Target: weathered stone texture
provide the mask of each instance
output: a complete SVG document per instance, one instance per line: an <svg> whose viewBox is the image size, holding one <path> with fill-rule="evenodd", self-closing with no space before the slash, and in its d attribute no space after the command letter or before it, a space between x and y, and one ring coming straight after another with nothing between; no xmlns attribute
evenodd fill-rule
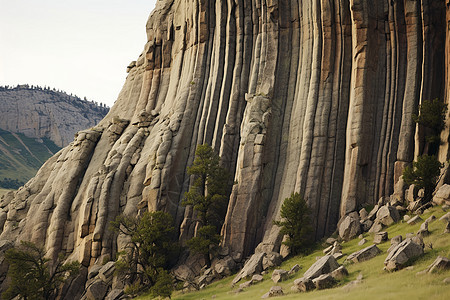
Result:
<svg viewBox="0 0 450 300"><path fill-rule="evenodd" d="M421 149L415 149L416 129L411 117L421 101L438 97L450 102L448 90L444 96L444 69L448 75L448 34L446 41L445 1L281 1L195 1L167 0L158 2L147 23L147 42L141 55L129 67L126 82L109 114L93 129L79 134L75 141L47 162L35 178L13 195L6 196L1 201L2 239L37 241L54 255L62 251L86 266L111 258L128 243L122 234L117 237L107 230L108 223L120 213L135 215L144 210L163 210L173 215L183 242L193 236L195 226L193 209L180 204L190 182L186 169L193 161L196 145L208 142L222 155L222 163L234 175L235 183L232 188L222 232L224 246L232 259L238 262L257 252L243 277L262 271L263 258L280 251L282 237L272 221L280 218L280 209L284 199L297 191L307 200L312 212L312 225L318 238L335 231L340 217L358 214L356 227L360 227L358 211L364 206L376 204L378 200L391 194L404 166L410 163ZM447 141L444 137L441 153L448 159ZM193 266L188 273L196 273L202 266ZM367 217L373 222L374 213Z"/></svg>

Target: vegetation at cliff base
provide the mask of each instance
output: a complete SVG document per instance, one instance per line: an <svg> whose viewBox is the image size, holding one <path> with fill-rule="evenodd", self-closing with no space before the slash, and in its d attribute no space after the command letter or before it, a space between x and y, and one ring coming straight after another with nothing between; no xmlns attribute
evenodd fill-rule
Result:
<svg viewBox="0 0 450 300"><path fill-rule="evenodd" d="M129 241L127 246L124 252L119 253L119 258L116 263L116 268L119 273L127 275L131 288L126 291L130 294L135 295L149 290L153 295L168 297L172 293L173 287L173 280L170 274L166 270L170 269L180 250L177 239L176 232L171 215L161 211L154 212L145 212L142 216L137 218L121 215L117 217L115 221L111 223L112 229L126 236Z"/></svg>
<svg viewBox="0 0 450 300"><path fill-rule="evenodd" d="M412 167L408 166L404 168L403 174L403 178L406 184L410 185L413 184L419 189L424 188L424 198L426 202L430 201L440 175L440 169L444 166L438 160L435 156L430 156L426 155L419 156L415 162L414 160Z"/></svg>
<svg viewBox="0 0 450 300"><path fill-rule="evenodd" d="M354 252L362 249L373 243L374 233L364 233L363 237L368 241L363 245L358 245L360 239L358 238L342 243L342 252L345 256L337 260L340 264L344 264L350 274L332 288L302 293L291 291L294 280L301 277L306 270L316 261L317 257L323 256L323 250L328 244L306 255L293 256L285 261L275 269L288 270L297 263L301 269L297 274L275 285L271 278L273 269L263 275L263 282L249 286L238 293L239 283L235 287L231 285L234 275L225 278L211 284L199 291L185 293L181 291L174 292L173 299L187 300L208 299L259 299L274 285L281 286L285 295L278 299L334 299L338 300L381 299L426 299L441 300L448 299L449 285L442 282L445 278L450 277L450 270L430 274L416 275L416 273L425 269L440 255L450 258L450 234L443 232L446 224L438 219L446 213L441 207L435 207L420 216L424 220L433 215L437 217L435 221L429 224L430 235L424 238L425 247L425 254L414 261L412 266L396 272L387 272L383 270L384 262L386 258L388 249L391 245L389 240L376 246L383 252L370 260L359 263L344 263L346 256ZM386 228L389 238L399 235L405 237L407 233L416 232L420 229L421 223L410 225L403 221L401 221ZM363 277L362 282L349 289L343 288L346 284L356 279L361 273ZM146 295L138 299L152 299Z"/></svg>
<svg viewBox="0 0 450 300"><path fill-rule="evenodd" d="M188 174L194 176L194 182L187 193L185 193L185 198L182 203L183 206L191 205L197 214L197 221L200 226L194 237L187 242L190 250L204 255L208 265L211 265L211 257L217 249L221 239L219 233L221 227L226 213L227 204L227 194L230 184L231 178L227 170L220 166L220 158L209 145L205 144L197 147L195 154L195 158L192 166L188 168Z"/></svg>
<svg viewBox="0 0 450 300"><path fill-rule="evenodd" d="M63 263L63 257L59 257L55 264L51 264L51 260L45 257L45 251L41 248L30 242L26 242L22 241L20 247L10 249L5 252L5 257L9 264L8 275L11 281L9 287L2 295L2 299L12 299L18 296L28 299L38 300L43 299L55 299L57 288L68 279L79 273L79 262Z"/></svg>
<svg viewBox="0 0 450 300"><path fill-rule="evenodd" d="M291 254L297 254L306 252L311 246L312 242L311 232L313 231L310 222L310 210L305 200L301 197L299 193L292 193L290 197L285 199L281 208L281 221L274 221L274 224L281 227L280 234L287 236L287 240L282 243L288 246Z"/></svg>

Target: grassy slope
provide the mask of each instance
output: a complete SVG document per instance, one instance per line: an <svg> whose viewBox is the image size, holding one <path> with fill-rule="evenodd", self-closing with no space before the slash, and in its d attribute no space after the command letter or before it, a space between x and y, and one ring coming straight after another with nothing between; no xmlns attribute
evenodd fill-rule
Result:
<svg viewBox="0 0 450 300"><path fill-rule="evenodd" d="M45 161L60 149L54 143L47 139L43 140L43 142L39 142L35 139L26 137L22 134L14 134L0 129L0 182L5 178L16 179L23 184L36 174L37 171Z"/></svg>
<svg viewBox="0 0 450 300"><path fill-rule="evenodd" d="M314 262L316 257L323 255L321 248L310 255L303 257L294 257L284 262L280 268L288 270L295 264L299 264L302 268L298 274L287 281L280 284L286 295L279 299L409 299L450 299L450 285L446 285L442 282L444 278L450 277L450 270L434 274L416 275L417 272L423 270L434 261L438 255L450 257L450 234L443 234L445 224L438 220L444 213L439 206L422 216L424 220L433 213L438 219L429 225L431 235L423 240L427 246L432 243L433 250L425 246L425 254L414 262L412 271L405 269L391 273L383 271L384 261L387 256L386 251L390 245L389 241L378 246L384 252L371 260L362 263L346 265L350 275L337 286L331 289L306 293L295 293L290 290L294 280L300 277ZM270 280L271 272L264 276L263 282L248 288L243 292L236 294L231 287L232 276L219 281L200 291L184 294L180 292L175 292L172 299L213 299L243 299L258 299L270 289L275 284ZM400 234L404 237L407 232L417 232L421 224L411 225L401 222L388 228L389 238ZM365 233L365 238L369 241L364 246L358 246L359 238L342 244L342 251L346 255L372 244L373 234ZM348 291L344 290L341 286L357 277L359 273L363 274L363 283ZM342 264L346 256L338 261ZM145 297L141 299L150 299Z"/></svg>

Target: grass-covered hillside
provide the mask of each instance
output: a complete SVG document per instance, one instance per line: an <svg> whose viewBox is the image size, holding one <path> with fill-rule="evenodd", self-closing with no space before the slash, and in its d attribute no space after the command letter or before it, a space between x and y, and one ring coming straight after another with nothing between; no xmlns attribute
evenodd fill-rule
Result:
<svg viewBox="0 0 450 300"><path fill-rule="evenodd" d="M303 273L316 261L316 257L323 256L323 248L319 247L316 251L307 256L301 257L294 257L287 260L278 268L288 270L297 263L303 268L288 280L277 284L273 283L271 279L272 270L265 274L263 282L251 286L238 293L236 291L240 282L234 287L230 286L234 276L226 278L214 283L200 291L188 293L175 292L172 299L260 299L273 285L280 285L286 295L274 299L378 299L450 299L450 284L446 284L442 281L450 275L450 271L441 271L433 274L417 275L416 273L425 269L440 255L450 258L450 234L444 232L446 224L438 219L445 213L441 207L435 207L420 217L424 220L432 215L437 216L436 220L429 224L430 236L424 238L425 248L424 255L412 262L411 267L390 273L383 270L384 262L387 255L386 251L390 246L390 238L400 234L405 238L406 233L416 233L422 223L410 225L402 221L387 228L389 240L377 246L384 252L374 258L365 262L352 264L344 262L346 256L356 251L364 248L372 244L373 238L373 233L365 233L364 237L369 241L360 247L358 238L342 243L342 252L345 256L337 261L345 265L349 273L348 277L338 283L334 288L303 293L293 292L291 288L295 279L302 277ZM350 288L344 287L347 283L356 279L360 273L364 277L361 283ZM146 296L139 299L151 299Z"/></svg>
<svg viewBox="0 0 450 300"><path fill-rule="evenodd" d="M37 173L37 171L47 159L61 149L50 140L45 138L43 139L30 138L20 133L13 133L0 129L0 188L7 189L16 189L21 186Z"/></svg>

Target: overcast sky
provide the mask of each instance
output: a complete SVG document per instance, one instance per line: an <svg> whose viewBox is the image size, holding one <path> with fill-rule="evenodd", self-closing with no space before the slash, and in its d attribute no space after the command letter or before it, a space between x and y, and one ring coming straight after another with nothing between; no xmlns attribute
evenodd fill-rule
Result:
<svg viewBox="0 0 450 300"><path fill-rule="evenodd" d="M117 97L126 77L126 67L132 60L136 60L146 43L145 25L148 17L155 6L156 0L0 0L0 85L32 84L53 87L83 97L112 106Z"/></svg>

